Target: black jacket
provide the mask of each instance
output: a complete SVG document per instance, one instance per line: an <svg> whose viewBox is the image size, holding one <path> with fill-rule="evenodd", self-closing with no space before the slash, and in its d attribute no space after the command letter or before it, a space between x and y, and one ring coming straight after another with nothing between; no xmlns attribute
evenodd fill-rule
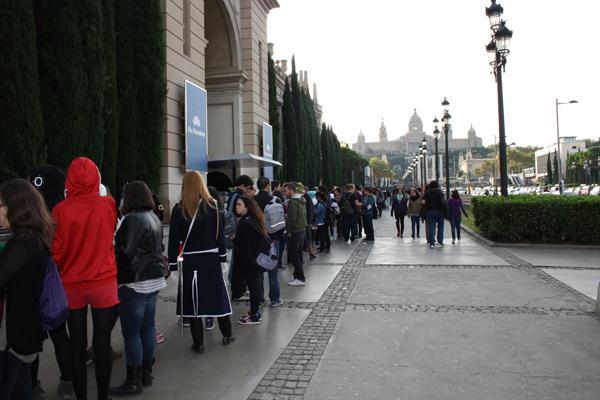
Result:
<svg viewBox="0 0 600 400"><path fill-rule="evenodd" d="M258 230L257 225L253 218L247 214L241 218L237 227L237 231L234 240L236 254L234 259L237 267L244 269L259 269L259 268L255 261L260 251L264 251L266 246L266 238L262 237Z"/></svg>
<svg viewBox="0 0 600 400"><path fill-rule="evenodd" d="M6 247L0 254L0 288L6 288L6 330L8 347L12 349L17 353L23 355L35 354L42 351L42 343L45 336L41 327L40 316L40 300L43 282L48 261L49 251L43 247L38 234L15 235L7 243Z"/></svg>
<svg viewBox="0 0 600 400"><path fill-rule="evenodd" d="M165 272L162 251L162 226L155 213L150 210L132 212L125 217L115 236L115 249L117 265L117 278L119 284L138 282L164 277Z"/></svg>

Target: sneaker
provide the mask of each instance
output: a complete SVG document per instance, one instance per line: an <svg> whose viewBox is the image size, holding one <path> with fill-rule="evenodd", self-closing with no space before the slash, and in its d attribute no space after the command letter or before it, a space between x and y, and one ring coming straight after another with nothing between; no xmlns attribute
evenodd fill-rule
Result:
<svg viewBox="0 0 600 400"><path fill-rule="evenodd" d="M299 279L294 279L287 284L290 286L305 286L305 281L297 280Z"/></svg>
<svg viewBox="0 0 600 400"><path fill-rule="evenodd" d="M313 260L317 258L316 255L312 254L310 254L310 260Z"/></svg>
<svg viewBox="0 0 600 400"><path fill-rule="evenodd" d="M189 321L185 318L180 317L178 321L178 324L179 326L188 327L190 326Z"/></svg>
<svg viewBox="0 0 600 400"><path fill-rule="evenodd" d="M439 246L444 247L445 246L444 243L438 243Z"/></svg>
<svg viewBox="0 0 600 400"><path fill-rule="evenodd" d="M222 342L223 345L228 345L232 343L236 340L236 337L232 335L233 336L227 337L223 337Z"/></svg>
<svg viewBox="0 0 600 400"><path fill-rule="evenodd" d="M452 240L452 244L455 244L455 240Z"/></svg>
<svg viewBox="0 0 600 400"><path fill-rule="evenodd" d="M57 393L59 397L63 400L67 400L72 399L74 395L74 391L72 382L60 379L59 385L58 385L57 389Z"/></svg>
<svg viewBox="0 0 600 400"><path fill-rule="evenodd" d="M156 335L156 340L157 344L161 344L165 341L165 337L163 332L157 332Z"/></svg>
<svg viewBox="0 0 600 400"><path fill-rule="evenodd" d="M283 300L280 299L276 301L271 301L270 306L273 307L279 307L283 305L284 304Z"/></svg>
<svg viewBox="0 0 600 400"><path fill-rule="evenodd" d="M431 244L429 245L430 249L433 249L435 247L433 246L435 245Z"/></svg>
<svg viewBox="0 0 600 400"><path fill-rule="evenodd" d="M260 319L259 315L255 315L249 314L242 317L238 320L238 324L243 325L256 325L260 324Z"/></svg>
<svg viewBox="0 0 600 400"><path fill-rule="evenodd" d="M206 324L205 328L207 331L211 331L215 328L214 319L210 317L207 317L205 320Z"/></svg>

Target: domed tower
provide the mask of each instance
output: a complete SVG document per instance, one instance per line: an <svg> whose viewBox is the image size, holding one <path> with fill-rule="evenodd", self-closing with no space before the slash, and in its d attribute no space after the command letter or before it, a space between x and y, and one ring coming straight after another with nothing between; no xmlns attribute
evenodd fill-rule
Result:
<svg viewBox="0 0 600 400"><path fill-rule="evenodd" d="M382 120L379 135L379 141L382 142L386 142L388 141L387 132L383 119Z"/></svg>
<svg viewBox="0 0 600 400"><path fill-rule="evenodd" d="M353 145L353 150L354 150L360 154L365 154L366 152L366 143L364 134L361 128L359 135L358 136L357 144Z"/></svg>
<svg viewBox="0 0 600 400"><path fill-rule="evenodd" d="M472 147L481 147L483 146L481 138L478 138L475 130L471 124L469 131L468 132L468 138L469 146Z"/></svg>
<svg viewBox="0 0 600 400"><path fill-rule="evenodd" d="M423 129L423 123L421 119L418 115L415 107L414 112L409 121L409 127L408 134L411 136L420 138L422 137L424 132Z"/></svg>

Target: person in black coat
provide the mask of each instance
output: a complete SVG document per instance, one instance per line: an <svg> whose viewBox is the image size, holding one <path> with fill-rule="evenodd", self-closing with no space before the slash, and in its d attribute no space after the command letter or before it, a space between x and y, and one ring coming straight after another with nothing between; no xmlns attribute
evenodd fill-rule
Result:
<svg viewBox="0 0 600 400"><path fill-rule="evenodd" d="M240 318L238 323L244 325L254 325L260 323L261 316L259 312L260 296L258 284L258 278L261 270L256 261L258 253L267 251L270 240L267 233L264 216L257 203L251 198L243 195L236 199L235 208L236 212L240 219L234 241L235 249L236 267L239 267L250 292L250 303L251 307L248 314Z"/></svg>
<svg viewBox="0 0 600 400"><path fill-rule="evenodd" d="M42 197L27 180L15 179L3 183L0 187L0 225L10 230L13 235L8 241L5 248L0 255L0 288L6 288L6 322L7 350L4 361L4 378L0 383L0 399L20 398L27 399L32 398L31 365L42 350L42 343L45 336L41 326L40 309L40 301L45 273L48 263L53 234L54 224Z"/></svg>

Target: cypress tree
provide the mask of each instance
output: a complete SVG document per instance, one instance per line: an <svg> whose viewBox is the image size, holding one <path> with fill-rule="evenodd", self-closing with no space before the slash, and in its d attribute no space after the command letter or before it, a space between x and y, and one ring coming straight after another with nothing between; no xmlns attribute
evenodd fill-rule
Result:
<svg viewBox="0 0 600 400"><path fill-rule="evenodd" d="M117 57L117 83L119 119L118 121L119 131L118 139L117 188L119 192L125 183L137 178L137 159L138 153L137 148L136 131L139 115L137 111L137 95L136 86L133 82L137 79L135 67L135 23L136 17L134 3L130 0L120 0L115 2L115 22Z"/></svg>
<svg viewBox="0 0 600 400"><path fill-rule="evenodd" d="M554 182L552 172L552 165L550 156L550 152L548 153L547 164L547 184L551 184Z"/></svg>
<svg viewBox="0 0 600 400"><path fill-rule="evenodd" d="M33 5L31 1L19 1L1 0L0 5L0 72L2 78L0 82L0 107L2 114L0 121L0 167L2 178L7 178L17 175L26 176L34 165L45 162L45 155L43 143L43 123L39 96L36 36Z"/></svg>
<svg viewBox="0 0 600 400"><path fill-rule="evenodd" d="M104 57L106 65L106 84L104 96L104 128L105 132L104 145L104 154L102 168L102 175L103 181L109 188L111 192L115 194L119 193L116 184L116 179L118 148L118 112L116 42L115 31L114 0L106 0L102 2L104 18Z"/></svg>
<svg viewBox="0 0 600 400"><path fill-rule="evenodd" d="M284 175L287 180L297 180L298 174L298 165L299 145L296 127L296 118L293 103L292 95L288 78L286 79L284 92L283 95L283 106L282 111L284 139L285 141L283 148L284 170Z"/></svg>
<svg viewBox="0 0 600 400"><path fill-rule="evenodd" d="M331 174L330 165L331 157L329 147L330 147L329 136L328 132L324 123L323 123L321 128L320 141L322 166L323 170L322 178L324 185L331 185Z"/></svg>
<svg viewBox="0 0 600 400"><path fill-rule="evenodd" d="M296 172L297 174L293 179L297 181L305 181L306 177L306 160L307 152L305 148L306 140L305 117L301 91L296 70L295 59L293 55L292 60L291 91L292 100L296 121L297 142L301 149L298 146L298 158L296 162Z"/></svg>
<svg viewBox="0 0 600 400"><path fill-rule="evenodd" d="M85 66L87 67L82 41L81 28L83 24L80 15L80 2L67 2L57 6L53 0L37 0L34 4L34 8L37 34L38 65L40 88L40 101L44 123L45 139L48 155L47 162L65 169L74 157L82 154L87 142L88 117L87 98L88 81Z"/></svg>
<svg viewBox="0 0 600 400"><path fill-rule="evenodd" d="M281 139L281 130L277 99L277 82L276 77L275 64L271 54L269 52L268 59L268 73L269 95L269 122L272 127L273 135L273 158L278 161L281 157L280 153ZM274 172L274 177L280 177L282 171L280 167L275 167Z"/></svg>

